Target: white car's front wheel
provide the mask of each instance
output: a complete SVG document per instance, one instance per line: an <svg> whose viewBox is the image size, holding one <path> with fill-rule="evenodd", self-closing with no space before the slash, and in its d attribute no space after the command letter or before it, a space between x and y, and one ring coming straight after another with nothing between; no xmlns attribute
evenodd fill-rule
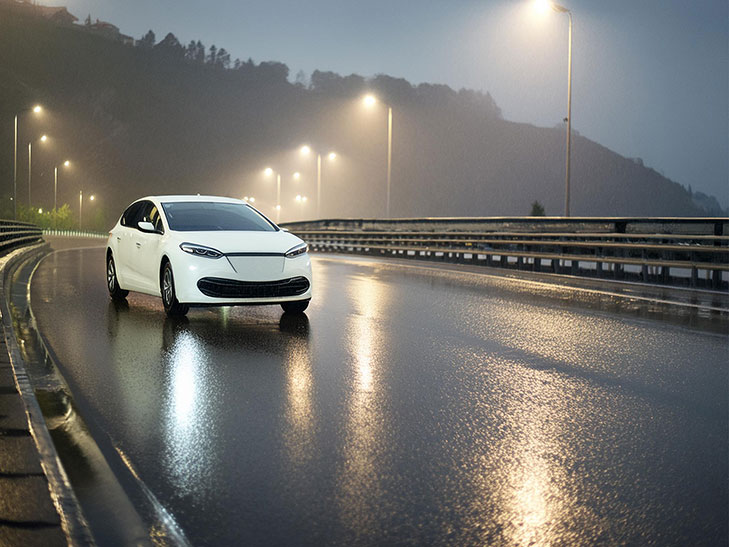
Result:
<svg viewBox="0 0 729 547"><path fill-rule="evenodd" d="M161 282L161 294L165 311L170 316L185 316L189 310L189 305L180 303L177 299L175 290L174 277L170 262L165 262L162 269Z"/></svg>
<svg viewBox="0 0 729 547"><path fill-rule="evenodd" d="M107 257L106 275L108 292L113 300L121 300L125 299L129 292L129 291L120 288L118 282L115 263L111 251L109 251Z"/></svg>

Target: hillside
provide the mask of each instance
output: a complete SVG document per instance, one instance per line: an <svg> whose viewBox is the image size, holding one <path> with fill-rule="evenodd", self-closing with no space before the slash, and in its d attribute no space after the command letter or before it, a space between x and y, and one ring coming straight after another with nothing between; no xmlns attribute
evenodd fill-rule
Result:
<svg viewBox="0 0 729 547"><path fill-rule="evenodd" d="M13 115L37 102L47 107L42 117L22 115L19 157L19 203L27 203L27 141L45 131L54 138L46 149L36 145L33 156L33 206L53 206L53 165L70 156L74 167L60 176L58 201L78 208L78 190L99 194L98 204L114 218L126 203L142 195L157 193L218 193L238 196L253 195L264 212L271 213L276 188L262 176L262 169L269 164L284 172L282 220L314 215L315 162L300 157L295 150L304 142L323 152L336 149L338 160L324 166L323 216L381 216L384 212L386 141L386 111L382 106L367 112L359 99L369 90L392 106L394 114L392 214L398 216L524 215L535 199L544 204L547 214L561 214L563 208L564 130L506 122L490 95L431 85L412 86L404 80L379 75L373 79L316 72L306 85L289 83L287 67L280 63L238 63L236 69L189 61L177 43L168 38L154 47L124 45L81 30L15 14L0 13L0 117L2 121L0 175L3 208L9 207L12 184ZM694 216L707 214L689 192L677 183L580 135L573 140L572 215ZM310 195L308 210L295 209L294 195ZM287 175L300 170L303 182L294 183Z"/></svg>

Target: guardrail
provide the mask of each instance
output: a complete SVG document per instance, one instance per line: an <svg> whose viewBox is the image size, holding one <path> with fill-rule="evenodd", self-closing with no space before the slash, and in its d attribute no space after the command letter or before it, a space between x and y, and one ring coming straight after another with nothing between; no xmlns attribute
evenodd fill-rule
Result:
<svg viewBox="0 0 729 547"><path fill-rule="evenodd" d="M94 238L105 239L109 237L109 232L104 233L96 232L73 230L63 230L47 229L43 229L43 235L59 236L74 237L87 237Z"/></svg>
<svg viewBox="0 0 729 547"><path fill-rule="evenodd" d="M338 219L288 223L281 225L306 241L314 251L351 253L467 264L559 274L721 290L729 290L729 218L602 218L515 217L511 218L436 218L383 220L371 219Z"/></svg>
<svg viewBox="0 0 729 547"><path fill-rule="evenodd" d="M0 255L4 255L11 250L18 247L30 245L42 240L42 232L40 228L33 224L25 222L10 220L0 220Z"/></svg>

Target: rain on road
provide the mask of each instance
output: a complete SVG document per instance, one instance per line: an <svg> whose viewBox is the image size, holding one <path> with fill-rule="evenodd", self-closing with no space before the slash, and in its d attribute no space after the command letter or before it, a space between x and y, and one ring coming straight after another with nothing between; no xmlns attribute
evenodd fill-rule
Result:
<svg viewBox="0 0 729 547"><path fill-rule="evenodd" d="M166 319L159 299L131 294L127 305L111 303L105 289L103 248L54 252L39 265L30 288L39 329L54 352L82 413L101 426L195 545L436 544L440 545L623 544L690 545L727 544L729 412L726 324L710 330L627 312L609 298L467 272L356 259L314 256L315 295L305 317L282 316L280 307L193 309L185 320Z"/></svg>

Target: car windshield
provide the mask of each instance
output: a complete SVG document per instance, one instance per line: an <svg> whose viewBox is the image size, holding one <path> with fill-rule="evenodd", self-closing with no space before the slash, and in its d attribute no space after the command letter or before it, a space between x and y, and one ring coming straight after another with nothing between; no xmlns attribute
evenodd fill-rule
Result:
<svg viewBox="0 0 729 547"><path fill-rule="evenodd" d="M275 225L249 206L241 203L211 202L168 202L162 204L167 220L170 229L174 231L277 231Z"/></svg>

